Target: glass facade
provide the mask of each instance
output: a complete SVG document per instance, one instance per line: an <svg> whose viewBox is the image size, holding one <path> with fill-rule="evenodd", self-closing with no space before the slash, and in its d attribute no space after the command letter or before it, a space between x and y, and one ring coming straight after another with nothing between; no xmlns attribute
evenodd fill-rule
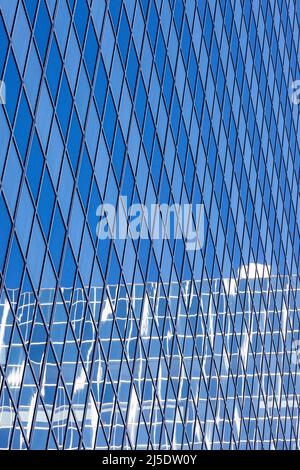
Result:
<svg viewBox="0 0 300 470"><path fill-rule="evenodd" d="M300 3L289 0L219 0L0 0L0 443L2 449L300 449L299 411L300 395L299 179L300 175L299 105L292 95L300 75L299 61ZM203 241L191 246L184 234L154 236L147 226L143 236L133 237L128 226L133 214L127 212L125 236L109 236L114 229L109 223L105 237L99 237L103 203L120 210L120 197L132 207L203 205ZM167 224L161 211L157 215L162 228Z"/></svg>

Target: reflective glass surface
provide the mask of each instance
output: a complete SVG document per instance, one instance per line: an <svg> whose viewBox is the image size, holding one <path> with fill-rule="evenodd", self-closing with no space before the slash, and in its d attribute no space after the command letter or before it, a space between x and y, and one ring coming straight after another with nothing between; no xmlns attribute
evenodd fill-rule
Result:
<svg viewBox="0 0 300 470"><path fill-rule="evenodd" d="M6 98L0 107L0 449L300 449L299 412L300 381L299 192L300 159L299 106L292 98L292 83L300 78L299 60L300 3L289 0L227 0L0 0L0 79L5 83ZM106 203L120 210L119 197L126 198L128 206L203 204L204 244L191 250L184 237L151 236L99 238L99 205Z"/></svg>

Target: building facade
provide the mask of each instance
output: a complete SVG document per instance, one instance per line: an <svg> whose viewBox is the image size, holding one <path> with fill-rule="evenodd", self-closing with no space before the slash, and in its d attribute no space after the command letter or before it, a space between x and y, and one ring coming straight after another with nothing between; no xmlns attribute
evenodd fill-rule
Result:
<svg viewBox="0 0 300 470"><path fill-rule="evenodd" d="M298 2L287 0L245 1L241 0L0 0L0 248L0 449L300 449L299 411L300 391L299 184L300 174L298 89L300 13Z"/></svg>

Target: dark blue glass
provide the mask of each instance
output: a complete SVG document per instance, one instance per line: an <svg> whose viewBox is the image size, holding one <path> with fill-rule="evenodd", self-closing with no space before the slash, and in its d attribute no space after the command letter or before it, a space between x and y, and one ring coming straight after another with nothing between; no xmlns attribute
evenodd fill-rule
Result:
<svg viewBox="0 0 300 470"><path fill-rule="evenodd" d="M35 36L38 48L42 62L44 62L50 33L51 24L49 16L46 5L45 0L41 0L39 6L37 20L35 24ZM33 10L31 9L31 10L33 14Z"/></svg>
<svg viewBox="0 0 300 470"><path fill-rule="evenodd" d="M59 49L55 38L53 38L51 46L50 52L47 69L47 76L53 101L56 101L57 92L60 78L60 74L62 66L62 61L60 55Z"/></svg>

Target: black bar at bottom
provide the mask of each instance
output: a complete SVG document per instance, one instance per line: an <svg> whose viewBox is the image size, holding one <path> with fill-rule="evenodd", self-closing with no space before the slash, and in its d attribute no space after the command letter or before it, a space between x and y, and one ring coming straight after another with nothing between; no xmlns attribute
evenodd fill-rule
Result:
<svg viewBox="0 0 300 470"><path fill-rule="evenodd" d="M275 466L281 466L285 470L284 466L292 459L299 465L300 461L300 456L299 451L87 451L84 450L80 451L0 451L0 465L3 469L5 464L11 465L18 464L22 465L29 464L32 466L51 465L71 464L82 465L84 470L86 465L95 467L108 468L112 466L121 466L129 469L142 468L146 469L157 468L162 466L191 466L198 469L208 465L218 465L220 469L238 467L242 470L245 465L255 465L254 469L263 467L268 468Z"/></svg>

